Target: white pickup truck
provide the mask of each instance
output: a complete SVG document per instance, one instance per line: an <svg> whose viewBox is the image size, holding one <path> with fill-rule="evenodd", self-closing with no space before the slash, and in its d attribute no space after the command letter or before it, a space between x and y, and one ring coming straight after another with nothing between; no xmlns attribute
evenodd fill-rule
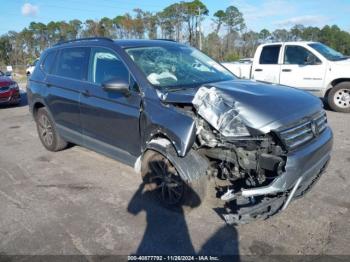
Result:
<svg viewBox="0 0 350 262"><path fill-rule="evenodd" d="M245 62L221 63L228 69L237 76L244 79L250 79L295 87L311 92L315 95L325 99L333 110L341 112L350 112L350 57L347 57L325 45L317 42L286 42L284 43L272 43L260 45L257 49L253 61L250 63Z"/></svg>

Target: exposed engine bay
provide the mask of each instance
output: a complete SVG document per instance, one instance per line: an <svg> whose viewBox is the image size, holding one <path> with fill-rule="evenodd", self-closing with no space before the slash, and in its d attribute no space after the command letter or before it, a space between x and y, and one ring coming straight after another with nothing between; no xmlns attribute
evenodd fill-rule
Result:
<svg viewBox="0 0 350 262"><path fill-rule="evenodd" d="M225 100L214 87L209 88L201 87L192 101L198 115L196 116L197 138L195 149L209 160L210 166L209 175L216 180L216 196L227 202L224 207L236 212L235 221L226 221L233 223L239 223L242 218L238 211L240 204L246 207L250 205L255 206L265 198L263 197L256 197L244 198L241 194L242 189L258 187L264 186L283 173L286 160L285 152L280 145L276 144L276 139L270 134L265 135L251 136L234 105L236 102L232 100Z"/></svg>
<svg viewBox="0 0 350 262"><path fill-rule="evenodd" d="M307 117L302 122L292 123L286 126L274 123L267 128L265 123L271 123L269 118L264 118L266 112L261 112L259 117L256 117L256 109L249 108L249 104L240 97L235 98L230 89L219 88L215 86L203 86L197 89L191 100L186 98L186 94L174 92L165 93L159 92L158 96L165 102L173 105L184 114L191 117L194 122L196 131L192 149L208 163L206 174L215 184L209 188L216 188L211 194L219 199L219 207L213 209L229 224L245 224L257 219L265 219L285 209L293 199L300 197L308 192L325 170L329 159L329 153L318 152L316 158L311 154L304 158L296 159L286 141L291 141L293 145L302 141L309 141L318 137L311 134L312 124L316 122L319 130L325 130L326 117L322 111ZM331 140L324 148L331 148Z"/></svg>
<svg viewBox="0 0 350 262"><path fill-rule="evenodd" d="M208 89L204 87L198 91L193 101L194 106L198 114L196 119L197 133L197 140L196 149L210 159L212 163L212 172L217 173L218 178L227 179L231 181L244 180L246 186L261 186L265 184L283 172L285 161L284 151L275 141L271 135L251 136L246 129L242 131L245 127L239 119L239 113L223 99L218 94L215 88ZM239 136L235 135L242 134Z"/></svg>

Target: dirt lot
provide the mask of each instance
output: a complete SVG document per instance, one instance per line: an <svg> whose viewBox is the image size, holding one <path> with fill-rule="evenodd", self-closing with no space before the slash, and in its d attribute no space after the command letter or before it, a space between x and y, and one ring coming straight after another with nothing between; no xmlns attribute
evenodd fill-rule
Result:
<svg viewBox="0 0 350 262"><path fill-rule="evenodd" d="M266 221L259 221L252 224L236 227L225 226L223 222L207 203L198 209L186 215L170 212L157 206L138 190L141 180L132 168L78 146L56 153L47 152L39 142L34 123L30 117L25 99L21 107L0 108L0 241L0 254L133 254L137 253L148 254L245 254L261 255L266 254L350 254L349 244L350 240L350 179L349 175L350 163L350 114L328 112L329 122L333 129L335 138L333 157L328 170L307 196L292 203L286 211Z"/></svg>

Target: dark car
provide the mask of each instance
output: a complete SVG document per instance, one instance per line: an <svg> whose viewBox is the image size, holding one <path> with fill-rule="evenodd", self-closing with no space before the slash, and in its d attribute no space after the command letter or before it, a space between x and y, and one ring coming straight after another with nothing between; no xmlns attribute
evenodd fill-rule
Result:
<svg viewBox="0 0 350 262"><path fill-rule="evenodd" d="M61 43L45 51L29 80L28 91L29 106L36 122L41 143L50 151L62 150L70 143L78 144L99 152L133 166L143 177L142 189L157 196L163 205L176 209L182 206L195 207L202 203L209 183L217 197L222 200L216 209L228 223L245 223L258 218L267 218L286 208L292 199L303 195L321 175L329 162L332 145L332 132L327 123L326 114L319 99L303 91L292 88L238 79L218 63L194 48L171 41L157 40L113 40L102 38L91 38Z"/></svg>
<svg viewBox="0 0 350 262"><path fill-rule="evenodd" d="M0 105L4 104L9 105L17 105L19 104L21 100L20 95L18 84L5 75L1 70L0 73Z"/></svg>

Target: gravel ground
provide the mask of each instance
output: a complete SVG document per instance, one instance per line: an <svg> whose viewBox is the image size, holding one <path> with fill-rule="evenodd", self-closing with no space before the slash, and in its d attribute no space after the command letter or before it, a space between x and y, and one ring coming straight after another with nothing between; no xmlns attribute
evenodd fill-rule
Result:
<svg viewBox="0 0 350 262"><path fill-rule="evenodd" d="M120 163L78 146L56 153L47 152L40 143L23 94L23 104L18 107L4 107L0 109L0 131L2 135L0 143L0 254L40 254L97 254L101 255L114 254L126 255L139 253L146 254L238 254L242 255L307 254L350 255L350 212L350 180L349 176L350 162L350 114L335 113L328 111L328 117L335 136L334 149L328 171L304 198L292 202L286 211L266 221L258 221L251 224L235 227L226 226L208 203L204 203L201 207L187 214L182 214L171 212L157 206L138 190L142 179L131 168Z"/></svg>

